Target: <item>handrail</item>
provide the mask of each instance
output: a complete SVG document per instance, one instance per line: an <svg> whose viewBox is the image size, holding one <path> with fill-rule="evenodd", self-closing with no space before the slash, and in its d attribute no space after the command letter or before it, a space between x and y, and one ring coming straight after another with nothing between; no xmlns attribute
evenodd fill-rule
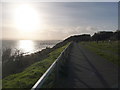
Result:
<svg viewBox="0 0 120 90"><path fill-rule="evenodd" d="M61 57L67 49L69 47L70 47L71 42L61 53L58 57L53 63L47 70L40 78L37 82L32 88L31 90L36 90L37 88L41 88L41 87L46 79L47 79L47 75L48 77L49 75L53 70L57 64L58 60L59 61Z"/></svg>

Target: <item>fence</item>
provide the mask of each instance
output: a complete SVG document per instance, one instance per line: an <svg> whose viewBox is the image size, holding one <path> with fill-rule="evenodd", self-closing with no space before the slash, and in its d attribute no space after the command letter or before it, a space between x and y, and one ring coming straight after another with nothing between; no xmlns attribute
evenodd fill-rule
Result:
<svg viewBox="0 0 120 90"><path fill-rule="evenodd" d="M55 88L59 87L58 83L59 83L61 75L61 74L65 75L65 74L64 70L61 70L65 68L64 67L69 57L69 54L71 50L72 46L73 43L71 42L67 48L65 48L59 56L47 70L40 78L37 82L32 88L32 90L37 90L39 88Z"/></svg>

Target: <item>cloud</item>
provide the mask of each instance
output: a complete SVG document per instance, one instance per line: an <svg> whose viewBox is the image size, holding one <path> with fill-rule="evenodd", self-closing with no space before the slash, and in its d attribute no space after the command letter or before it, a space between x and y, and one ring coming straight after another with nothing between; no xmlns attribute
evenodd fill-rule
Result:
<svg viewBox="0 0 120 90"><path fill-rule="evenodd" d="M67 30L68 34L84 34L84 33L88 34L92 34L99 29L96 28L98 27L88 26L79 26L75 27L69 28L68 32Z"/></svg>
<svg viewBox="0 0 120 90"><path fill-rule="evenodd" d="M86 26L86 31L93 31L98 30L97 27L88 26L87 28Z"/></svg>
<svg viewBox="0 0 120 90"><path fill-rule="evenodd" d="M37 10L39 15L43 18L43 23L45 24L44 28L39 28L39 30L34 31L33 34L27 33L29 34L24 35L24 36L19 35L19 32L13 27L15 26L14 21L14 16L12 16L14 12L13 13L14 8L16 8L17 7L15 3L4 3L3 8L3 15L2 20L3 18L3 23L2 23L4 31L3 32L5 37L8 38L13 37L11 38L16 39L16 37L20 38L23 36L23 38L26 39L48 39L63 39L69 36L79 34L91 34L91 35L99 30L116 30L117 24L117 19L118 21L117 14L118 11L117 7L117 3L95 3L91 2L93 3L30 3L32 4L29 4L33 6L35 10ZM14 36L14 33L15 31L17 36ZM33 35L35 36L32 36Z"/></svg>
<svg viewBox="0 0 120 90"><path fill-rule="evenodd" d="M47 35L45 36L49 39L63 39L69 36L74 35L87 34L92 34L98 30L97 27L89 26L73 26L75 27L72 26L70 27L52 27L47 30L47 29L42 31L45 31L40 34L45 35Z"/></svg>

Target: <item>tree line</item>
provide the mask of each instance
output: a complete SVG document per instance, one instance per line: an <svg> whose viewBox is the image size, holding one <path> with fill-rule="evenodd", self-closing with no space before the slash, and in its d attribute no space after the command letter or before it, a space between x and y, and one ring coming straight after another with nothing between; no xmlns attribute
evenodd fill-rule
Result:
<svg viewBox="0 0 120 90"><path fill-rule="evenodd" d="M75 42L84 41L98 41L96 42L101 41L115 41L120 40L120 30L116 30L115 32L111 31L100 31L96 33L93 33L95 34L91 36L90 34L75 35L70 37L65 40L66 41L77 41Z"/></svg>

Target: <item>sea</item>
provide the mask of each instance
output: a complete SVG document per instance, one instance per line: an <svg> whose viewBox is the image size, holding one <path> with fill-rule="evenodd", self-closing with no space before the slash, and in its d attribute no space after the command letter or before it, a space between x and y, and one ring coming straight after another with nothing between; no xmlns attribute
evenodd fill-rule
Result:
<svg viewBox="0 0 120 90"><path fill-rule="evenodd" d="M2 50L8 49L8 48L12 49L12 53L13 53L17 50L18 50L22 53L29 54L40 51L43 49L45 49L47 47L51 48L57 44L58 43L62 41L60 40L2 40L2 46L0 48Z"/></svg>

